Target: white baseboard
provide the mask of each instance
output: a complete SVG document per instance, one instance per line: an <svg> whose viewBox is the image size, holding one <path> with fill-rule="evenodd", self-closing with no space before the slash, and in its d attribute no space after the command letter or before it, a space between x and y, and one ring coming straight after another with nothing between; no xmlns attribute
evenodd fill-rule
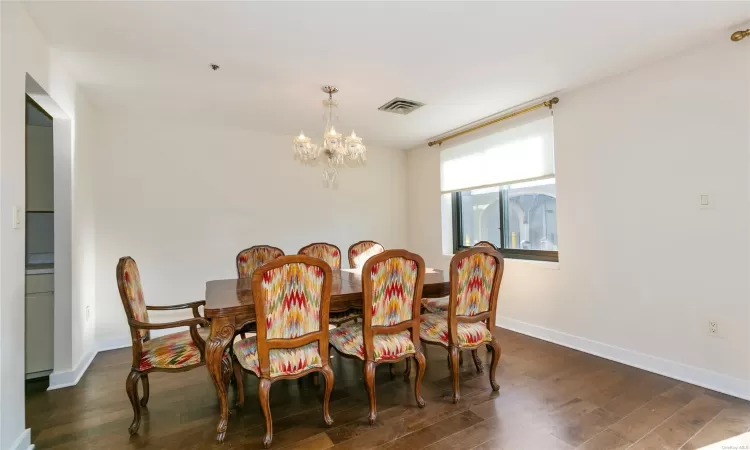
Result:
<svg viewBox="0 0 750 450"><path fill-rule="evenodd" d="M60 372L54 371L49 375L49 385L48 390L53 390L76 385L85 372L96 355L98 351L92 351L84 356L73 370Z"/></svg>
<svg viewBox="0 0 750 450"><path fill-rule="evenodd" d="M512 319L500 316L496 321L497 326L604 358L713 390L744 399L750 400L750 380L744 380L696 367L618 347Z"/></svg>
<svg viewBox="0 0 750 450"><path fill-rule="evenodd" d="M33 450L35 446L31 444L31 438L30 429L25 429L11 445L9 450Z"/></svg>

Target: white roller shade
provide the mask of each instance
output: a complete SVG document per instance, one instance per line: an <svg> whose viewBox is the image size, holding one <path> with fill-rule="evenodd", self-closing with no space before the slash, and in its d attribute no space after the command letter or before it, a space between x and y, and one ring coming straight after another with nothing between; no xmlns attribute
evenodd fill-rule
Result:
<svg viewBox="0 0 750 450"><path fill-rule="evenodd" d="M524 122L513 121L512 125L477 138L460 142L452 147L443 149L440 154L441 172L441 189L442 193L487 186L500 185L520 181L538 179L554 175L554 145L552 116L547 112L544 116L534 115Z"/></svg>

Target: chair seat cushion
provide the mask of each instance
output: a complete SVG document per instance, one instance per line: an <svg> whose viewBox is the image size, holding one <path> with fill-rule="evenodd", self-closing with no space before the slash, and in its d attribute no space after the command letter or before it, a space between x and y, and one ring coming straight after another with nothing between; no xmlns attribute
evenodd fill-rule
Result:
<svg viewBox="0 0 750 450"><path fill-rule="evenodd" d="M375 361L382 361L386 360L397 359L405 355L415 353L414 343L412 342L409 330L397 333L389 334L373 334L374 352ZM353 356L363 360L365 359L363 340L363 335L362 324L356 323L336 328L330 331L329 339L331 344L341 353Z"/></svg>
<svg viewBox="0 0 750 450"><path fill-rule="evenodd" d="M444 297L442 298L423 298L422 303L423 307L430 313L439 313L447 311L449 306L449 297Z"/></svg>
<svg viewBox="0 0 750 450"><path fill-rule="evenodd" d="M448 347L448 318L447 313L437 313L435 314L426 314L421 316L420 339L427 341L439 343ZM473 347L484 342L488 342L492 340L492 335L483 322L475 322L471 323L457 323L458 343L459 347Z"/></svg>
<svg viewBox="0 0 750 450"><path fill-rule="evenodd" d="M154 368L178 369L201 363L201 352L197 346L193 341L189 329L181 332L173 333L145 341L142 346L142 355L140 363L139 370L143 371ZM210 333L210 328L206 327L202 327L197 330L204 340L208 338Z"/></svg>
<svg viewBox="0 0 750 450"><path fill-rule="evenodd" d="M273 378L284 375L293 375L307 370L313 368L318 368L322 367L322 361L318 346L317 340L301 347L285 349L270 349L269 353L270 363L270 377ZM234 351L238 361L242 367L260 377L260 371L256 336L252 336L238 341L234 343Z"/></svg>

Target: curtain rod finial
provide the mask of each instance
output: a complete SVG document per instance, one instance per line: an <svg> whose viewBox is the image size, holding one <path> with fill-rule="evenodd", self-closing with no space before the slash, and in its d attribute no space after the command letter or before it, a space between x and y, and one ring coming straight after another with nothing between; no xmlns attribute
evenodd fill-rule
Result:
<svg viewBox="0 0 750 450"><path fill-rule="evenodd" d="M739 41L750 35L750 29L746 29L748 30L743 30L734 32L730 37L731 40L735 42Z"/></svg>
<svg viewBox="0 0 750 450"><path fill-rule="evenodd" d="M550 108L554 105L559 103L559 98L557 97L553 97L553 98L545 102L544 101L544 106L546 106Z"/></svg>

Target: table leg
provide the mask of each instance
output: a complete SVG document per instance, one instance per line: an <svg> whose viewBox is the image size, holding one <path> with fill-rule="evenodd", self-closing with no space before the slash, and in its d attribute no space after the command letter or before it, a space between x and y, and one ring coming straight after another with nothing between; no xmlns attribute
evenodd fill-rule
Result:
<svg viewBox="0 0 750 450"><path fill-rule="evenodd" d="M232 342L235 332L235 325L232 317L219 317L212 319L210 336L206 343L205 356L206 354L206 365L210 375L215 385L220 405L220 418L217 428L217 442L223 442L225 438L229 415L228 400L228 384L229 378L226 373L231 373L231 359L224 359L223 356L226 348ZM228 363L229 367L223 367L227 365Z"/></svg>

